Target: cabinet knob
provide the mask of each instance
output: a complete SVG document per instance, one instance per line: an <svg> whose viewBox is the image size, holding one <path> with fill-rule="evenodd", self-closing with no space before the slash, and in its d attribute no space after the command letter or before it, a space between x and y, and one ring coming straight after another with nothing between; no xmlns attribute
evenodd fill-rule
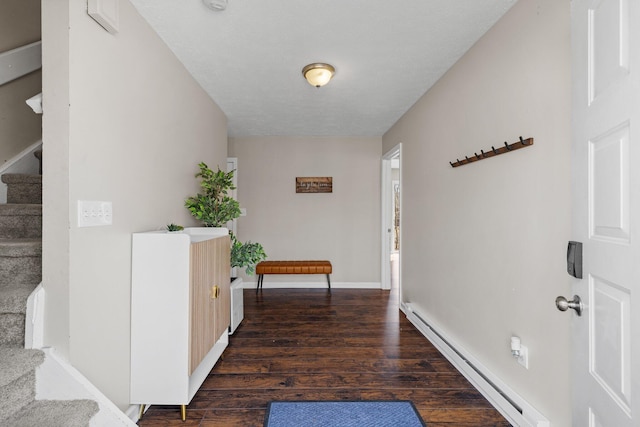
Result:
<svg viewBox="0 0 640 427"><path fill-rule="evenodd" d="M216 285L215 285L211 287L210 294L210 298L212 299L216 299L219 297L220 293L220 288Z"/></svg>

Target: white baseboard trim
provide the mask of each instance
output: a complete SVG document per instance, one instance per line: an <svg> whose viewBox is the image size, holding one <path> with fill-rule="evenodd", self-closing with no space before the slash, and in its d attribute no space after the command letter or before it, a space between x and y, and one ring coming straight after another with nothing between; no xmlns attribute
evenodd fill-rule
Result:
<svg viewBox="0 0 640 427"><path fill-rule="evenodd" d="M279 289L283 288L300 289L319 289L317 288L326 289L327 287L326 278L324 281L312 282L274 282L266 280L262 282L262 289ZM335 282L331 281L331 289L381 289L381 282ZM256 289L257 282L250 282L244 281L243 286L244 289Z"/></svg>
<svg viewBox="0 0 640 427"><path fill-rule="evenodd" d="M425 314L415 311L411 304L401 303L401 309L409 320L480 392L512 425L522 427L549 427L550 423L546 418L484 366L461 346L448 336L445 331L428 318Z"/></svg>
<svg viewBox="0 0 640 427"><path fill-rule="evenodd" d="M136 427L135 422L97 389L91 382L65 360L58 356L53 348L43 348L46 356L44 363L36 369L36 399L41 400L54 399L58 400L89 399L96 401L99 406L99 412L90 420L89 427ZM137 421L137 412L135 416Z"/></svg>
<svg viewBox="0 0 640 427"><path fill-rule="evenodd" d="M124 412L127 417L133 422L137 424L137 423L140 419L140 409L142 405L136 404L132 405L130 405ZM147 405L145 407L144 414L148 410L151 405Z"/></svg>

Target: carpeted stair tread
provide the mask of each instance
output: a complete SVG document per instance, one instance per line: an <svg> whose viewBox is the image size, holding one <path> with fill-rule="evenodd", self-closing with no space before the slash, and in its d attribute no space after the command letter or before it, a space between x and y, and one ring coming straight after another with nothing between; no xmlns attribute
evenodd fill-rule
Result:
<svg viewBox="0 0 640 427"><path fill-rule="evenodd" d="M0 238L4 239L9 238L40 238L42 235L42 204L31 204L17 203L15 204L0 204Z"/></svg>
<svg viewBox="0 0 640 427"><path fill-rule="evenodd" d="M34 228L30 235L13 235L2 236L2 238L18 238L41 237L42 219L42 204L0 204L0 226L4 228L19 228L21 232L29 232L28 227ZM33 231L38 232L33 235Z"/></svg>
<svg viewBox="0 0 640 427"><path fill-rule="evenodd" d="M1 363L0 376L0 426L12 426L2 421L12 416L23 407L31 403L35 397L35 383L36 379L35 370L44 360L44 353L38 350L32 350L16 347L0 347L0 359Z"/></svg>
<svg viewBox="0 0 640 427"><path fill-rule="evenodd" d="M0 284L0 314L5 313L26 313L26 302L30 294L38 284L21 283L8 285L6 284Z"/></svg>
<svg viewBox="0 0 640 427"><path fill-rule="evenodd" d="M42 204L28 203L8 203L4 204L0 204L0 215L17 215L38 216L42 216Z"/></svg>
<svg viewBox="0 0 640 427"><path fill-rule="evenodd" d="M35 238L13 239L4 239L0 238L0 256L11 257L34 256L41 256L42 252L42 244L41 239Z"/></svg>
<svg viewBox="0 0 640 427"><path fill-rule="evenodd" d="M9 384L37 367L44 361L45 355L41 350L31 349L27 349L16 347L6 347L0 346L0 361L2 361L2 369L0 369L0 390Z"/></svg>
<svg viewBox="0 0 640 427"><path fill-rule="evenodd" d="M42 203L4 203L0 205L0 215L23 215L40 216L42 212Z"/></svg>
<svg viewBox="0 0 640 427"><path fill-rule="evenodd" d="M13 427L87 427L91 418L97 413L99 409L98 405L95 401L87 400L69 400L65 401L57 400L37 400L29 404L4 422L0 421L0 425L5 425Z"/></svg>
<svg viewBox="0 0 640 427"><path fill-rule="evenodd" d="M36 239L0 239L0 289L10 285L24 283L36 285L41 282L42 258L42 244L40 240Z"/></svg>
<svg viewBox="0 0 640 427"><path fill-rule="evenodd" d="M41 239L0 239L0 345L24 346L24 339L25 317L28 297L41 281Z"/></svg>
<svg viewBox="0 0 640 427"><path fill-rule="evenodd" d="M25 333L24 335L26 318L25 314L19 313L2 313L0 316L0 328L3 332L0 336L0 346L10 346L22 348L24 347L25 339Z"/></svg>
<svg viewBox="0 0 640 427"><path fill-rule="evenodd" d="M2 332L0 335L0 345L24 346L24 337L25 319L27 307L27 299L37 284L27 283L14 283L10 284L0 284L0 329Z"/></svg>
<svg viewBox="0 0 640 427"><path fill-rule="evenodd" d="M34 174L7 173L1 176L2 182L8 185L11 184L23 183L26 184L38 184L42 182L42 175Z"/></svg>
<svg viewBox="0 0 640 427"><path fill-rule="evenodd" d="M37 204L42 203L42 175L36 174L3 174L1 178L4 183L7 184L7 203L30 203Z"/></svg>

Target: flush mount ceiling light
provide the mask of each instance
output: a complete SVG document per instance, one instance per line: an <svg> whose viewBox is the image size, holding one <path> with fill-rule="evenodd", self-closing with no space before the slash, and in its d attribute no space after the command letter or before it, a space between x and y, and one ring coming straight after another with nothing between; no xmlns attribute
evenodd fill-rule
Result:
<svg viewBox="0 0 640 427"><path fill-rule="evenodd" d="M222 11L226 9L227 5L227 0L202 0L205 5L209 8L215 11Z"/></svg>
<svg viewBox="0 0 640 427"><path fill-rule="evenodd" d="M305 78L311 86L320 87L326 85L331 79L335 73L335 68L329 64L323 63L313 63L308 65L307 65L302 69L302 73Z"/></svg>

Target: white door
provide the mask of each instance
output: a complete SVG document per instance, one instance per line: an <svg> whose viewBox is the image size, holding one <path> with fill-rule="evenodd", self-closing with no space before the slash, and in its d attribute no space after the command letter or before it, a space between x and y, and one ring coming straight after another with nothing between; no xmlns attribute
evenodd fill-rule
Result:
<svg viewBox="0 0 640 427"><path fill-rule="evenodd" d="M640 425L640 143L640 0L572 0L573 110L573 239L583 242L584 256L583 279L574 279L573 294L581 297L584 309L581 317L571 310L567 311L572 316L573 426L631 427Z"/></svg>

